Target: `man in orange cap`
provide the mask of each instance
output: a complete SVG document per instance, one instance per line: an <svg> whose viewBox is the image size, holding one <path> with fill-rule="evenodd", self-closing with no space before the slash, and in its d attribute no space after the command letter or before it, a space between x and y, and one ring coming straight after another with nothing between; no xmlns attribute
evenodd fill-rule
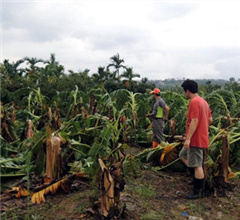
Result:
<svg viewBox="0 0 240 220"><path fill-rule="evenodd" d="M152 114L149 115L152 116L153 120L152 122L153 132L153 140L152 147L155 148L157 147L160 142L164 140L163 134L164 122L165 120L166 122L169 112L169 108L163 99L161 98L160 93L160 89L156 88L154 90L150 92L154 97L156 101L153 107Z"/></svg>

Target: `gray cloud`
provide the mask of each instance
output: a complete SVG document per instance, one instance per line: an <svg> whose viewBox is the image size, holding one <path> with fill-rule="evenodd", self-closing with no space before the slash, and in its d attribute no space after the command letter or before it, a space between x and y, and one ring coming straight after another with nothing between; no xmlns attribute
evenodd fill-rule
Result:
<svg viewBox="0 0 240 220"><path fill-rule="evenodd" d="M185 60L195 63L196 62L201 64L202 63L210 63L215 62L221 60L225 60L229 58L229 57L233 59L234 59L240 56L240 47L214 47L193 48L189 48L183 49L185 48L177 49L172 48L174 49L169 50L171 54L176 54L181 62Z"/></svg>
<svg viewBox="0 0 240 220"><path fill-rule="evenodd" d="M220 62L216 63L215 67L220 73L223 78L225 77L229 79L231 77L235 77L235 79L240 79L240 55L238 54L239 55L235 57L231 57L227 59L223 60ZM227 76L229 77L226 77Z"/></svg>
<svg viewBox="0 0 240 220"><path fill-rule="evenodd" d="M137 44L138 42L142 42L147 39L146 38L146 33L143 31L138 29L128 28L118 28L115 30L105 30L99 33L94 33L94 35L89 37L89 41L90 41L93 47L93 49L102 50L116 49L122 46L125 48L130 47L133 45Z"/></svg>
<svg viewBox="0 0 240 220"><path fill-rule="evenodd" d="M198 3L154 2L140 2L136 4L132 1L114 2L102 1L98 2L92 1L86 2L82 1L76 2L50 1L36 2L3 2L2 49L3 59L17 60L27 56L48 59L51 53L55 53L58 60L64 66L66 71L70 69L76 71L89 68L91 73L96 72L99 66L107 66L110 62L109 58L117 53L125 60L125 65L130 66L143 77L151 79L181 77L208 78L222 78L227 79L231 77L239 78L240 69L239 64L240 49L239 40L240 36L239 13L235 11L222 17L222 9L212 16L210 12L210 7L199 7ZM210 17L204 16L204 30L196 28L201 24L203 18L200 12L207 10ZM213 12L217 12L218 8L212 7ZM226 5L226 7L236 8L232 2L233 6ZM211 31L212 26L217 28Z"/></svg>
<svg viewBox="0 0 240 220"><path fill-rule="evenodd" d="M70 32L72 16L71 12L67 17L64 5L66 3L42 2L3 2L3 30L13 30L17 29L27 33L25 37L29 40L33 42L46 42L48 41L59 40L72 32ZM6 40L10 41L18 36L6 36Z"/></svg>

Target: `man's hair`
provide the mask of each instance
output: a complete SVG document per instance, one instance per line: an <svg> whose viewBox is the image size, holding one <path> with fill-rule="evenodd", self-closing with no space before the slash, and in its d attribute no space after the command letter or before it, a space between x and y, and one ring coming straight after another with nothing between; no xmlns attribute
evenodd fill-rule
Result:
<svg viewBox="0 0 240 220"><path fill-rule="evenodd" d="M188 90L192 93L197 93L198 91L198 85L195 81L187 79L187 80L184 81L181 86L182 86L185 92Z"/></svg>

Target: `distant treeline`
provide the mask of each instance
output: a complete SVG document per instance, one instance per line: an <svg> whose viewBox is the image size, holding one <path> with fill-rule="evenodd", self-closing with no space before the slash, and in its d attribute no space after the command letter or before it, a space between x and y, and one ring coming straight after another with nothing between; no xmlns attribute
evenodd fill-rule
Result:
<svg viewBox="0 0 240 220"><path fill-rule="evenodd" d="M110 58L110 63L106 66L99 66L97 72L91 73L89 69L75 72L69 69L67 74L64 67L55 59L55 54L51 54L50 59L46 60L30 57L26 57L15 62L11 62L6 59L0 65L1 101L3 104L21 100L23 98L29 94L29 90L40 90L42 94L51 100L58 92L68 92L76 90L77 87L79 91L89 91L89 89L95 89L100 88L105 89L108 93L121 89L126 89L134 93L143 93L148 92L155 87L161 88L161 91L168 90L176 92L182 92L181 84L185 79L177 79L171 78L163 80L149 80L147 77L143 78L131 67L124 65L124 59L121 59L119 53ZM236 79L232 77L228 80L218 79L201 79L195 80L199 83L200 91L203 93L209 93L218 89L223 89L235 92L240 91L240 79Z"/></svg>
<svg viewBox="0 0 240 220"><path fill-rule="evenodd" d="M149 82L156 85L157 86L165 88L172 88L170 87L181 85L185 78L181 79L169 78L170 79L160 80L149 80ZM235 81L235 79L234 78L230 78L230 80L218 79L195 79L196 82L200 85L206 85L210 84L215 85L219 85L223 86L225 84L230 82L231 81Z"/></svg>

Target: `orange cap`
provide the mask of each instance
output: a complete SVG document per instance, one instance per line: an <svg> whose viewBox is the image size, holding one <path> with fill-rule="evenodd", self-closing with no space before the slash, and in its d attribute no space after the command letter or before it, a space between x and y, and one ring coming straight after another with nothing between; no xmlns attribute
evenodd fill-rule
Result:
<svg viewBox="0 0 240 220"><path fill-rule="evenodd" d="M160 94L160 89L156 88L154 90L149 93L151 94Z"/></svg>

